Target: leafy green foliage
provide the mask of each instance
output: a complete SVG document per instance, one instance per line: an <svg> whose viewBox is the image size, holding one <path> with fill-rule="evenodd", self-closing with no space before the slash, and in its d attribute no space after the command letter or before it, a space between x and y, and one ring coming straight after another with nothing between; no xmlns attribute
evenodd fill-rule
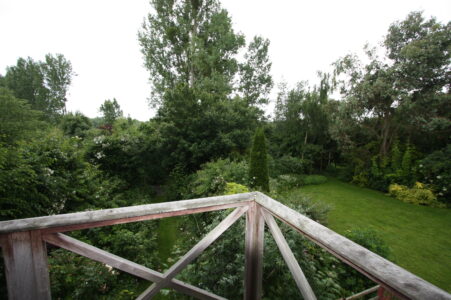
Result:
<svg viewBox="0 0 451 300"><path fill-rule="evenodd" d="M74 299L98 298L105 297L118 284L118 272L109 269L105 265L64 250L56 250L51 252L49 259L49 269L50 273L52 297L57 298L65 298L70 297Z"/></svg>
<svg viewBox="0 0 451 300"><path fill-rule="evenodd" d="M197 286L204 288L229 299L238 299L242 297L243 291L242 281L244 273L244 219L242 218L230 228L198 258L195 264L189 265L181 274L181 279L188 280ZM341 289L337 281L337 268L339 264L338 260L312 244L295 231L290 229L286 226L281 226L282 231L319 299L335 299L339 297ZM285 298L290 299L297 298L301 296L284 260L281 256L275 242L268 231L265 235L265 251L263 275L264 299L271 299ZM212 229L227 215L228 211L222 211L216 215L212 224L207 225L207 231ZM302 213L307 214L302 206L297 205L293 208ZM182 248L189 246L184 244Z"/></svg>
<svg viewBox="0 0 451 300"><path fill-rule="evenodd" d="M268 173L267 150L266 141L263 129L259 128L255 133L254 140L251 151L250 158L249 174L250 186L261 190L269 193L269 177Z"/></svg>
<svg viewBox="0 0 451 300"><path fill-rule="evenodd" d="M73 137L79 137L84 138L87 136L88 132L93 126L91 120L80 112L74 113L69 113L63 116L60 121L60 125L65 135Z"/></svg>
<svg viewBox="0 0 451 300"><path fill-rule="evenodd" d="M112 298L119 299L134 299L140 294L143 280L139 279L134 276L118 271L110 267L63 250L54 250L50 252L49 261L53 297L74 298L72 299L95 298L108 299ZM158 266L157 245L155 231L158 223L154 222L144 222L119 225L102 228L96 228L72 233L76 238L114 254L151 268Z"/></svg>
<svg viewBox="0 0 451 300"><path fill-rule="evenodd" d="M215 159L229 156L232 152L242 156L247 148L258 119L262 113L255 105L263 101L272 83L269 73L270 65L267 55L269 42L259 37L250 43L245 63L240 64L237 59L238 52L245 44L244 36L234 31L230 17L217 0L197 1L169 1L155 0L150 2L154 10L147 18L138 36L145 59L145 65L149 71L152 85L151 103L159 108L156 120L160 134L158 144L162 146L157 150L163 153L161 164L167 175L179 164L184 164L183 168L190 173L195 172L202 164ZM236 95L240 91L242 98ZM240 86L236 86L236 82L240 82ZM242 80L236 80L239 75Z"/></svg>
<svg viewBox="0 0 451 300"><path fill-rule="evenodd" d="M217 94L203 93L199 95L194 91L186 86L179 85L165 95L166 103L159 111L155 121L159 133L157 143L162 154L162 159L161 163L164 170L170 170L178 164L183 163L187 171L191 173L199 169L202 164L215 159L227 157L232 153L243 155L247 148L257 121L257 109L248 107L246 103L240 98L227 99L219 98Z"/></svg>
<svg viewBox="0 0 451 300"><path fill-rule="evenodd" d="M271 67L271 63L268 56L269 40L256 35L249 45L247 53L245 55L246 62L240 65L239 72L240 70L240 82L239 91L243 92L243 97L249 105L267 104L269 102L267 97L271 90L273 83L270 73Z"/></svg>
<svg viewBox="0 0 451 300"><path fill-rule="evenodd" d="M227 183L233 183L245 186L249 185L248 176L248 164L244 161L235 161L228 159L221 159L204 164L201 170L197 171L193 178L191 185L190 184L191 189L188 196L195 197L204 197L224 194L227 190Z"/></svg>
<svg viewBox="0 0 451 300"><path fill-rule="evenodd" d="M320 201L313 201L313 199L303 193L302 190L296 189L292 190L286 191L284 193L276 194L271 194L276 200L290 207L301 207L300 212L313 220L322 224L323 225L328 226L328 216L330 211L332 207L324 202Z"/></svg>
<svg viewBox="0 0 451 300"><path fill-rule="evenodd" d="M281 157L274 160L273 167L270 171L274 177L275 176L285 174L303 174L310 173L312 169L312 161L307 159L303 159L286 155Z"/></svg>
<svg viewBox="0 0 451 300"><path fill-rule="evenodd" d="M221 9L219 2L215 0L199 1L190 2L153 0L151 4L154 8L154 13L149 14L143 28L139 33L139 39L145 59L145 65L150 72L153 88L153 105L165 104L168 100L163 98L167 91L175 89L178 84L183 84L193 89L196 94L196 99L206 100L201 94L213 96L210 92L215 91L219 98L223 98L229 94L232 88L232 80L234 75L238 70L238 64L235 56L240 48L244 46L244 37L234 32L230 18L225 10Z"/></svg>
<svg viewBox="0 0 451 300"><path fill-rule="evenodd" d="M303 186L302 175L284 174L280 175L275 178L271 178L270 180L270 184L271 190L272 191L276 193L280 193L289 190Z"/></svg>
<svg viewBox="0 0 451 300"><path fill-rule="evenodd" d="M387 259L391 259L391 252L389 248L378 232L373 229L354 229L347 232L345 236L356 243L373 252ZM355 294L369 288L373 287L376 284L371 280L362 275L352 268L346 265L343 272L340 273L339 278L340 286L344 289L347 296Z"/></svg>
<svg viewBox="0 0 451 300"><path fill-rule="evenodd" d="M44 127L41 121L40 122L41 112L31 109L29 104L24 100L20 100L14 97L11 91L4 88L0 88L0 143L7 145L14 145L19 141L30 137L39 129Z"/></svg>
<svg viewBox="0 0 451 300"><path fill-rule="evenodd" d="M385 192L390 184L395 183L399 183L407 185L413 184L418 178L417 163L415 161L419 155L410 144L402 145L395 143L390 154L382 158L378 155L373 156L371 159L371 167L367 170L365 161L361 160L359 165L355 167L355 174L353 177L352 182L363 187L368 187Z"/></svg>
<svg viewBox="0 0 451 300"><path fill-rule="evenodd" d="M450 24L440 24L434 17L426 20L420 12L412 12L404 20L396 22L391 25L385 38L384 45L387 55L379 58L377 49L366 48L369 63L362 64L354 55L349 55L339 60L336 64L334 81L338 84L345 99L338 105L338 112L333 119L332 133L343 154L343 161L353 169L354 182L384 191L390 183L413 184L418 178L416 167L418 159L425 153L430 153L443 148L448 144L451 127L449 104L449 66Z"/></svg>
<svg viewBox="0 0 451 300"><path fill-rule="evenodd" d="M96 207L109 207L117 205L115 197L111 197L123 183L110 179L106 179L96 167L84 160L84 151L82 141L78 138L64 137L58 129L54 129L41 133L37 138L28 142L22 142L16 147L5 147L0 150L0 191L1 199L0 203L2 219L20 218L76 211Z"/></svg>
<svg viewBox="0 0 451 300"><path fill-rule="evenodd" d="M89 161L96 165L107 174L114 177L118 177L125 181L130 185L143 185L149 182L146 174L149 166L146 161L147 156L142 153L149 150L146 147L146 140L142 131L141 132L139 122L130 122L125 119L120 119L115 122L114 129L112 132L99 131L94 134L94 136L90 136L87 142L87 157Z"/></svg>
<svg viewBox="0 0 451 300"><path fill-rule="evenodd" d="M329 164L336 151L336 146L332 140L328 130L332 114L335 109L332 101L328 98L329 86L329 79L328 75L323 75L319 87L314 87L312 91L308 86L306 82L302 82L292 89L288 89L286 85L282 83L277 99L275 110L275 115L274 130L270 136L271 143L272 147L271 152L274 157L292 156L301 159L305 165L304 170L300 173L310 173L315 169L321 171Z"/></svg>
<svg viewBox="0 0 451 300"><path fill-rule="evenodd" d="M418 182L412 187L414 188L409 188L405 186L396 184L391 184L388 189L390 195L401 201L405 202L419 205L423 205L435 207L443 207L443 204L437 201L437 199L433 192L425 187L424 184Z"/></svg>
<svg viewBox="0 0 451 300"><path fill-rule="evenodd" d="M246 186L232 182L227 182L226 185L224 192L225 195L231 195L239 193L245 193L250 192L248 188Z"/></svg>
<svg viewBox="0 0 451 300"><path fill-rule="evenodd" d="M4 79L4 83L7 88L13 91L15 97L26 100L30 104L32 109L42 111L48 119L53 120L61 114L65 112L66 98L67 91L71 83L71 79L74 74L71 63L61 54L52 55L47 53L44 62L39 61L35 61L31 58L19 58L16 65L8 67Z"/></svg>
<svg viewBox="0 0 451 300"><path fill-rule="evenodd" d="M114 124L115 120L122 116L123 114L117 101L114 97L113 100L105 100L103 104L100 106L99 110L102 114L105 126L109 126L110 127Z"/></svg>
<svg viewBox="0 0 451 300"><path fill-rule="evenodd" d="M444 202L449 204L451 201L451 162L449 158L451 157L451 145L447 145L447 147L432 153L427 156L419 162L419 171L422 176L423 180L430 185L433 190L438 197L438 199Z"/></svg>
<svg viewBox="0 0 451 300"><path fill-rule="evenodd" d="M276 192L278 194L286 192L295 188L298 188L307 185L313 185L322 184L327 182L327 178L322 175L304 175L284 174L270 180L271 190Z"/></svg>
<svg viewBox="0 0 451 300"><path fill-rule="evenodd" d="M306 175L308 176L304 176L302 179L304 185L313 185L322 184L326 182L327 182L327 178L325 176L321 175Z"/></svg>

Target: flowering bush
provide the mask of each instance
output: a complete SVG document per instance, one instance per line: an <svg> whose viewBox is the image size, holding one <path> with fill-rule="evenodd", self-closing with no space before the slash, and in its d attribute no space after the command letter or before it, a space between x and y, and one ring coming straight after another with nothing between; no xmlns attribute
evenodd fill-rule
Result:
<svg viewBox="0 0 451 300"><path fill-rule="evenodd" d="M439 151L436 151L427 156L420 162L419 167L419 171L422 175L425 182L429 185L436 195L439 200L446 203L451 204L451 159L450 161L451 153L451 145L448 146Z"/></svg>

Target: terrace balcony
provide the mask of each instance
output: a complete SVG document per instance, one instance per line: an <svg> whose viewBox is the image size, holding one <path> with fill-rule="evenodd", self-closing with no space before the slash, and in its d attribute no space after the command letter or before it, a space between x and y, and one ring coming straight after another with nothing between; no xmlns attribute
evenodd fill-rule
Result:
<svg viewBox="0 0 451 300"><path fill-rule="evenodd" d="M371 293L377 293L376 299L389 299L393 296L400 299L437 300L451 300L451 295L400 267L271 198L258 192L240 194L109 209L15 220L0 222L0 245L3 251L9 299L51 299L46 245L50 244L73 252L149 281L149 287L136 299L151 299L163 288L172 288L181 293L200 299L225 299L225 298L176 279L176 275L196 258L238 219L244 216L246 220L245 233L245 258L244 299L262 299L262 263L264 258L263 239L266 225L275 240L284 259L304 299L317 299L279 228L275 221L276 217L339 259L375 282L377 286L345 299L357 299ZM63 234L63 232L119 224L226 209L235 209L188 252L166 271L161 273L112 254Z"/></svg>

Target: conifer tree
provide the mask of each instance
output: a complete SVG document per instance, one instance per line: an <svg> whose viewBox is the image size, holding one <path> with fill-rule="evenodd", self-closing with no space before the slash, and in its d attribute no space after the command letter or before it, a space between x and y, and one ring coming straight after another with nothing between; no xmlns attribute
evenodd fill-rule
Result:
<svg viewBox="0 0 451 300"><path fill-rule="evenodd" d="M265 192L269 192L269 180L267 158L267 149L265 136L264 132L262 128L258 128L255 133L254 140L251 152L250 161L249 174L251 185L251 187L260 189Z"/></svg>

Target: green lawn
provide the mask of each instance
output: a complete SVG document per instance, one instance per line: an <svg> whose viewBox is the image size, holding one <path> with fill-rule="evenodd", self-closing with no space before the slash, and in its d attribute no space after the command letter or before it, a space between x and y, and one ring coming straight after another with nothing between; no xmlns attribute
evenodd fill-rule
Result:
<svg viewBox="0 0 451 300"><path fill-rule="evenodd" d="M355 228L373 228L379 232L391 249L395 263L426 280L446 290L451 293L451 209L442 209L418 206L401 202L376 191L341 182L335 179L330 178L326 184L307 186L300 189L302 193L311 197L314 201L319 200L329 204L332 208L329 214L329 227L339 233L344 233L348 230Z"/></svg>

